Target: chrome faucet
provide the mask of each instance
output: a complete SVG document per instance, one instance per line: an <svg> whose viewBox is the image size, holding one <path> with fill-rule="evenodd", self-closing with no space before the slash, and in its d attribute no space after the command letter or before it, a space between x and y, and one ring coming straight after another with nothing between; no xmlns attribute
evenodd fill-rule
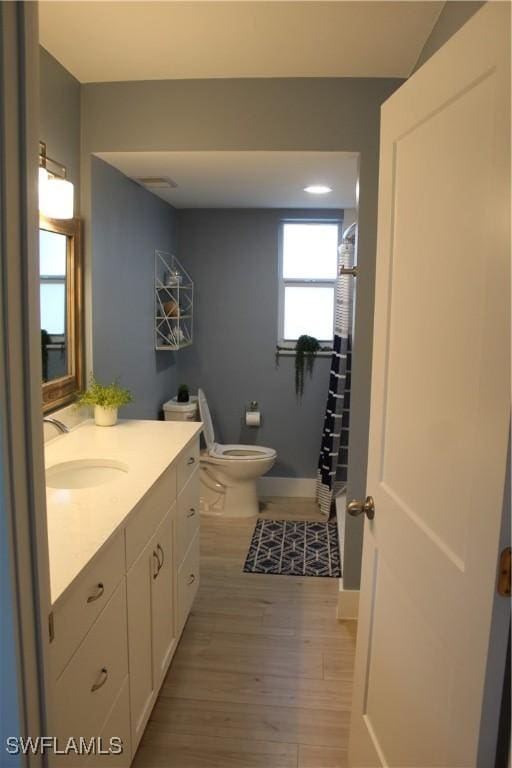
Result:
<svg viewBox="0 0 512 768"><path fill-rule="evenodd" d="M68 433L71 431L67 426L57 419L53 417L44 417L43 422L49 423L54 425L57 429L63 433Z"/></svg>

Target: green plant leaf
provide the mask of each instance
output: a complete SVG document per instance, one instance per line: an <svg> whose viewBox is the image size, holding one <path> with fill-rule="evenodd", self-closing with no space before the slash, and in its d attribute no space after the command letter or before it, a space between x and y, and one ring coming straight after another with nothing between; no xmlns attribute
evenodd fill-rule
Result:
<svg viewBox="0 0 512 768"><path fill-rule="evenodd" d="M100 384L92 374L88 389L78 395L77 402L77 406L100 406L108 408L118 408L133 401L133 396L129 389L120 387L117 380L107 385Z"/></svg>
<svg viewBox="0 0 512 768"><path fill-rule="evenodd" d="M314 363L317 353L321 348L318 340L314 337L306 335L301 335L297 341L295 349L295 388L296 394L299 400L302 398L304 389L304 379L305 365L310 376L313 372Z"/></svg>

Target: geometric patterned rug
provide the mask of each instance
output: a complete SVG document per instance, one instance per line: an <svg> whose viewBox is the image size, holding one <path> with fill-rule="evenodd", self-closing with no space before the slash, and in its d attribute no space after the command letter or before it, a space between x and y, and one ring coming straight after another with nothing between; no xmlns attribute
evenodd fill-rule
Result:
<svg viewBox="0 0 512 768"><path fill-rule="evenodd" d="M243 572L283 575L341 577L341 564L338 537L338 531L336 519L323 522L308 522L278 521L259 519L256 524Z"/></svg>

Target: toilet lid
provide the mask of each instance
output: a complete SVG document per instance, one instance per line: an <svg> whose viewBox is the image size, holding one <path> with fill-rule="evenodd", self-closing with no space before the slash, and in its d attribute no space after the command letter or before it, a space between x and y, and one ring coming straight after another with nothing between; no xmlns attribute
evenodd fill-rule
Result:
<svg viewBox="0 0 512 768"><path fill-rule="evenodd" d="M213 425L210 412L205 394L202 389L198 389L198 401L200 417L203 424L203 433L208 451L212 450L215 444L215 437Z"/></svg>

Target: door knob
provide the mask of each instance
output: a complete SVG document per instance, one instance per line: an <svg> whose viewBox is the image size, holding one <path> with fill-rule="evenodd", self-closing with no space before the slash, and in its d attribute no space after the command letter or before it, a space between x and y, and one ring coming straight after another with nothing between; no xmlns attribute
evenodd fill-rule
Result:
<svg viewBox="0 0 512 768"><path fill-rule="evenodd" d="M369 520L373 520L375 515L375 510L374 501L371 496L367 496L365 501L359 500L353 500L348 503L347 508L348 513L352 516L358 516L364 513L366 514Z"/></svg>

